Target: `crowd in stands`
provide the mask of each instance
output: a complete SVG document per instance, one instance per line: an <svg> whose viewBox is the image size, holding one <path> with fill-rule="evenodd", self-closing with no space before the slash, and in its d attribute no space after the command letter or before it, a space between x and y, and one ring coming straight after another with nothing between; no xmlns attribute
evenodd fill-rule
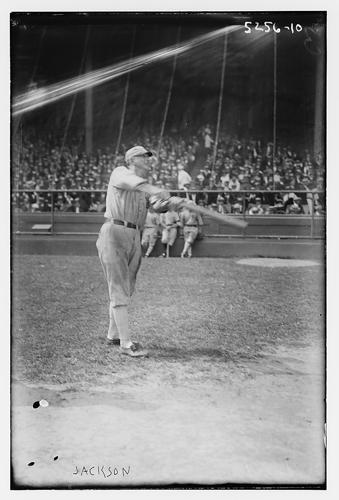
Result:
<svg viewBox="0 0 339 500"><path fill-rule="evenodd" d="M124 163L124 151L139 142L157 154L150 160L152 165L149 181L171 192L178 189L178 173L184 171L191 180L185 188L200 191L190 196L198 203L223 213L258 215L269 213L285 213L298 214L314 212L319 215L324 213L324 194L312 194L312 191L324 191L325 169L322 154L313 155L307 150L300 154L287 147L278 145L274 153L272 143L263 143L258 140L239 139L220 133L218 148L214 149L213 131L209 125L205 125L189 137L182 138L177 134L163 136L159 148L159 137L149 134L122 145L117 156L113 146L98 149L90 155L86 154L79 138L74 136L72 142L65 145L54 134L33 136L29 134L22 134L19 141L13 141L12 162L12 188L33 190L28 193L13 193L13 203L16 210L30 212L51 210L51 196L40 191L49 189L66 190L53 194L54 210L74 212L103 212L105 204L105 193L99 193L95 190L105 190L113 168ZM215 194L208 191L220 191Z"/></svg>

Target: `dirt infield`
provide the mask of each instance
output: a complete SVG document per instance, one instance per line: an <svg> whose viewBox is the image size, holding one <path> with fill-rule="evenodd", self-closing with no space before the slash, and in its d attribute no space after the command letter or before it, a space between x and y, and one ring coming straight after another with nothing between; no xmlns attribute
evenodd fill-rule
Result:
<svg viewBox="0 0 339 500"><path fill-rule="evenodd" d="M302 483L317 484L324 481L324 416L321 411L322 387L321 363L315 346L288 349L264 356L260 361L248 363L248 377L239 380L235 371L227 383L201 385L194 387L159 387L155 376L150 374L148 383L134 387L126 381L120 384L112 384L111 392L94 387L85 392L73 388L35 387L14 384L14 439L13 443L14 467L18 481L34 486L102 485L106 486L155 485L178 483L213 484L232 483ZM49 408L33 409L30 403L44 396L50 402ZM34 460L34 466L26 465Z"/></svg>
<svg viewBox="0 0 339 500"><path fill-rule="evenodd" d="M223 260L193 261L152 259L143 265L131 320L152 351L149 359L121 359L116 348L108 350L104 343L106 292L96 261L90 258L21 257L16 263L17 302L13 333L12 426L12 467L16 487L101 487L158 486L174 484L223 485L228 483L265 485L322 485L325 479L324 414L324 342L321 316L323 312L321 266L299 269L257 269ZM84 293L73 287L71 273L84 278L88 285ZM183 281L182 290L172 295L179 275ZM33 403L42 399L48 400L49 406L33 408ZM94 298L86 303L90 289ZM53 289L47 288L53 274ZM173 300L178 314L173 317ZM54 302L58 296L62 304Z"/></svg>

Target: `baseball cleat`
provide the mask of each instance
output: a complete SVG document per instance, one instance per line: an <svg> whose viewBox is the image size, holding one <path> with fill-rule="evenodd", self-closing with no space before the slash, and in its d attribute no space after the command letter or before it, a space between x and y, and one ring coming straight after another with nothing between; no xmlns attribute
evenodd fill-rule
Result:
<svg viewBox="0 0 339 500"><path fill-rule="evenodd" d="M120 353L126 355L133 357L140 357L144 356L144 357L148 355L148 351L143 349L141 345L138 343L132 343L132 345L128 348L120 347Z"/></svg>
<svg viewBox="0 0 339 500"><path fill-rule="evenodd" d="M107 345L111 345L120 346L120 339L114 339L116 338L112 339L106 338L106 341Z"/></svg>

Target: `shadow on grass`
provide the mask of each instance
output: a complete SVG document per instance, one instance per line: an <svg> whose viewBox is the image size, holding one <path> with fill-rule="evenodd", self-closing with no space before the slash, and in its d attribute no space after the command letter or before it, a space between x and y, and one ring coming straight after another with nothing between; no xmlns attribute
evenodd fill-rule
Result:
<svg viewBox="0 0 339 500"><path fill-rule="evenodd" d="M194 347L185 349L181 347L163 347L161 348L158 347L150 349L150 354L153 358L157 359L170 360L185 360L190 361L194 359L203 358L210 358L227 361L231 359L227 351L220 349L204 347Z"/></svg>

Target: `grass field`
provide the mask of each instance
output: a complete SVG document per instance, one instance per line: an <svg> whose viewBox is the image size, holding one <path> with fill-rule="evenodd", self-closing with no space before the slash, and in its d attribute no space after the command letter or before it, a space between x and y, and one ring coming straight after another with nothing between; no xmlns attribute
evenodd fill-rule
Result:
<svg viewBox="0 0 339 500"><path fill-rule="evenodd" d="M150 371L159 371L159 380L171 378L172 383L181 383L187 379L222 378L235 363L239 369L247 360L259 357L265 352L283 344L298 345L310 340L322 342L324 333L324 290L322 266L303 268L272 268L241 266L228 259L201 259L183 260L151 259L143 262L130 312L130 324L134 338L142 342L152 353L148 359L131 363L130 359L115 355L115 350L104 345L108 323L108 292L98 259L93 257L41 256L20 256L14 262L12 329L13 335L13 375L26 381L52 383L76 383L84 384L103 383L109 372L115 372L126 377L134 376L137 369L139 380Z"/></svg>
<svg viewBox="0 0 339 500"><path fill-rule="evenodd" d="M24 385L14 403L22 406L16 418L30 426L32 393L27 388L45 388L51 400L63 407L85 405L91 418L105 426L107 406L92 415L91 404L104 405L109 393L114 396L115 413L110 418L124 418L140 430L140 422L144 422L145 435L137 438L146 444L132 453L140 471L134 481L147 481L147 473L142 466L151 463L154 471L154 449L162 456L171 446L173 455L182 456L185 441L188 450L201 434L201 450L209 449L214 470L205 481L253 480L298 481L323 478L323 460L321 443L324 340L324 266L268 268L238 265L236 259L149 259L143 261L130 311L130 325L134 338L149 348L150 356L144 359L133 359L119 355L118 349L105 344L108 322L108 292L98 258L92 257L20 255L13 259L12 342L12 381ZM156 473L156 479L193 480L201 475L200 464L207 460L205 451L198 465L199 450L192 448L190 454L191 466L180 464L183 477L169 461L170 475L162 469ZM156 430L160 420L167 433L150 430L151 421ZM269 438L267 451L262 451L263 435ZM149 457L150 435L154 437L153 455ZM233 446L232 463L226 451L234 439ZM126 456L126 440L121 443L120 456ZM233 436L234 428L240 424L244 426L239 434ZM54 415L52 427L63 424ZM62 439L55 428L55 441L60 443ZM76 430L77 440L86 432ZM17 440L28 439L17 432ZM82 413L71 420L85 419ZM68 452L69 464L75 450ZM83 448L85 455L94 450ZM20 477L28 481L24 471ZM215 427L215 436L208 435ZM186 420L189 413L194 422Z"/></svg>

